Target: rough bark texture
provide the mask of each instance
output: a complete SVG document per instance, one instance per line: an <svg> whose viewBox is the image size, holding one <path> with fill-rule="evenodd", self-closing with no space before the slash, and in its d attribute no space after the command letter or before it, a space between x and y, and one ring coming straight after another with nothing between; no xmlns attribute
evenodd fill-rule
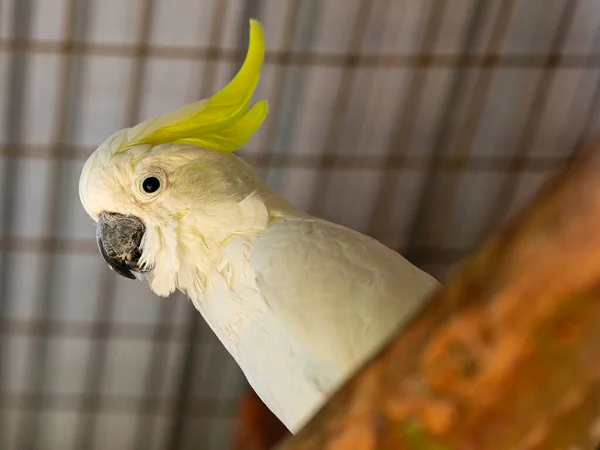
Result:
<svg viewBox="0 0 600 450"><path fill-rule="evenodd" d="M600 146L596 145L533 202L529 208L501 233L490 238L447 279L444 288L434 296L422 313L344 386L300 433L280 446L278 450L369 450L373 449L440 450L584 450L597 448L600 441Z"/></svg>

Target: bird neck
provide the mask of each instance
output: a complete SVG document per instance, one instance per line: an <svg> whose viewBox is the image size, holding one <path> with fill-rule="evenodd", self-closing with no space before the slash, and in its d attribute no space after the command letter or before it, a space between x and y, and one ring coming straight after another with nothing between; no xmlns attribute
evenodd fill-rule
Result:
<svg viewBox="0 0 600 450"><path fill-rule="evenodd" d="M273 224L290 217L308 217L305 213L296 208L261 181L255 184L256 189L241 200L231 199L204 205L195 206L184 216L167 224L159 232L163 244L161 250L163 254L157 261L161 261L161 265L148 275L148 280L153 291L159 295L168 295L176 289L195 297L201 299L206 288L209 276L225 258L224 253L226 248L235 238L257 236Z"/></svg>

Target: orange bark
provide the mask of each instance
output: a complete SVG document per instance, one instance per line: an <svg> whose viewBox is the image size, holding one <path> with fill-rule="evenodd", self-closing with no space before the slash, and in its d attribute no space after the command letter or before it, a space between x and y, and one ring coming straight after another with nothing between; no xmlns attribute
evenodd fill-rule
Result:
<svg viewBox="0 0 600 450"><path fill-rule="evenodd" d="M425 450L592 450L600 444L600 144L596 146L542 193L525 212L503 231L484 242L447 280L444 288L433 297L425 309L339 391L300 433L280 446L278 450L372 450L376 449Z"/></svg>
<svg viewBox="0 0 600 450"><path fill-rule="evenodd" d="M290 435L288 430L266 406L250 388L247 393L241 400L239 407L237 425L231 450L269 450L282 439Z"/></svg>

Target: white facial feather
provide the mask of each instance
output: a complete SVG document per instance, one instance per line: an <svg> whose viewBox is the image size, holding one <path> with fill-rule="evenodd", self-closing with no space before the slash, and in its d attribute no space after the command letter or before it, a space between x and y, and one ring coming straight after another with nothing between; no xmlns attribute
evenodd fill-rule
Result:
<svg viewBox="0 0 600 450"><path fill-rule="evenodd" d="M110 147L119 144L120 137L117 132L89 158L82 173L80 184L80 197L86 211L96 220L104 210L137 217L144 223L146 230L141 245L142 249L141 266L153 268L146 276L151 288L157 295L167 296L177 289L202 295L207 274L221 255L221 250L233 237L261 232L268 226L270 218L269 208L276 216L282 209L292 211L293 207L279 197L259 179L253 170L233 154L211 151L183 144L133 147L122 153L114 154ZM141 181L150 174L161 179L161 187L156 195L148 195L140 189Z"/></svg>

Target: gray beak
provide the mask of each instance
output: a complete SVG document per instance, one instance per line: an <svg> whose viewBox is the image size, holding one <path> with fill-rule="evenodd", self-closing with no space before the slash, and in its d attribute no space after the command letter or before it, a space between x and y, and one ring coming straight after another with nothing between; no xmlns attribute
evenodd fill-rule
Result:
<svg viewBox="0 0 600 450"><path fill-rule="evenodd" d="M99 217L97 224L96 237L98 247L103 258L114 271L127 278L136 279L131 271L140 271L138 264L141 254L140 245L145 231L145 227L142 221L134 216L126 216L118 213L110 212L103 212Z"/></svg>

